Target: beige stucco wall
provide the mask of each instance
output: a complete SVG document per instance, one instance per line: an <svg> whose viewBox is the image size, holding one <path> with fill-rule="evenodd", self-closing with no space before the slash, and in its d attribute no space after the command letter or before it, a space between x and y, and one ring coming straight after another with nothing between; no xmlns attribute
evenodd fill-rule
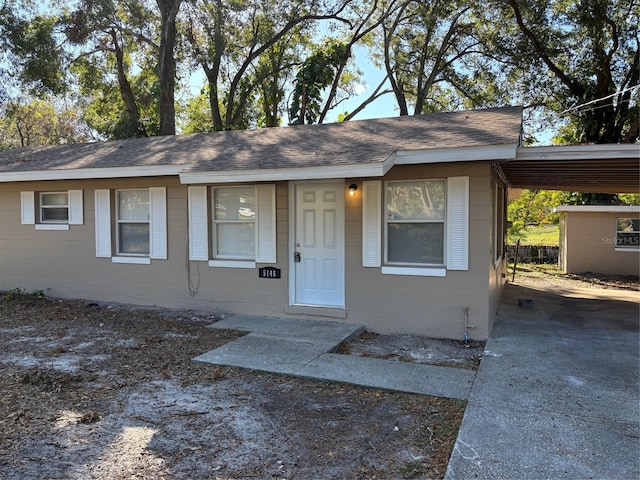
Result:
<svg viewBox="0 0 640 480"><path fill-rule="evenodd" d="M639 276L640 272L640 250L633 250L616 248L616 217L631 217L638 218L638 214L606 212L572 212L561 212L560 222L561 226L560 233L561 258L560 263L561 267L565 273L582 273L589 272L596 273Z"/></svg>
<svg viewBox="0 0 640 480"><path fill-rule="evenodd" d="M289 186L287 182L277 182L276 198L277 242L277 267L281 269L282 279L259 279L257 269L211 268L204 262L187 262L187 187L173 177L154 178L4 183L0 185L0 289L6 290L18 287L30 290L43 290L51 296L152 305L182 307L232 313L248 313L268 316L285 314L289 300L288 262L289 256ZM448 271L445 278L390 275L382 275L379 268L362 268L362 222L361 187L353 198L345 194L345 247L346 321L363 323L372 331L417 333L433 336L462 339L464 335L465 309L468 313L469 338L483 339L487 337L504 282L502 261L495 265L489 241L491 168L489 163L475 162L455 164L394 167L384 179L431 178L466 175L470 177L470 246L468 271ZM168 260L151 260L151 265L115 264L108 258L95 258L94 189L143 188L152 186L167 186ZM36 231L33 225L20 225L20 191L50 191L82 188L84 200L84 225L71 225L69 231ZM362 179L346 180L345 185L356 182L360 187Z"/></svg>
<svg viewBox="0 0 640 480"><path fill-rule="evenodd" d="M177 178L166 177L149 179L126 179L8 184L0 184L0 218L4 226L0 234L0 288L44 289L48 295L151 305L161 305L222 310L250 311L254 313L271 314L279 310L287 293L286 270L287 247L287 207L286 184L277 185L278 250L279 263L274 265L283 269L284 280L280 282L260 280L255 270L207 267L206 262L191 262L190 275L187 270L187 187L180 184ZM168 260L152 260L150 265L115 264L108 258L95 258L94 189L143 188L152 186L167 186L167 214ZM20 191L45 191L83 188L84 204L84 225L71 225L69 231L36 231L33 225L20 225ZM197 294L191 298L189 291L189 274L193 286L199 286Z"/></svg>
<svg viewBox="0 0 640 480"><path fill-rule="evenodd" d="M464 338L465 308L468 312L468 324L474 327L468 330L469 338L487 339L504 280L493 275L495 269L490 260L492 254L488 240L490 225L490 202L491 168L488 162L410 166L396 166L386 175L385 180L440 178L452 176L470 176L469 253L469 271L447 271L446 277L413 277L381 274L380 269L362 267L362 214L361 195L346 199L346 306L349 320L363 323L380 332L402 331L409 332L421 332L426 335L460 339ZM360 186L360 180L352 180ZM489 277L493 278L490 289Z"/></svg>

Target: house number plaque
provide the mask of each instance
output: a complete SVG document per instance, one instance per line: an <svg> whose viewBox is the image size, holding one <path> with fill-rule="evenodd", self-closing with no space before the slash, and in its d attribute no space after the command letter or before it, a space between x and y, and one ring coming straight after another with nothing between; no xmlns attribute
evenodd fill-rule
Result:
<svg viewBox="0 0 640 480"><path fill-rule="evenodd" d="M263 268L259 268L259 277L261 278L276 279L280 279L281 277L281 269L273 267L261 267Z"/></svg>

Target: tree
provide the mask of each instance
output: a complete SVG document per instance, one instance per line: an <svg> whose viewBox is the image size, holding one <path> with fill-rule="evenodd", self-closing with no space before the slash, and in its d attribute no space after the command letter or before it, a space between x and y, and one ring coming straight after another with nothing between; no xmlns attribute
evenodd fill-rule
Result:
<svg viewBox="0 0 640 480"><path fill-rule="evenodd" d="M109 98L110 103L114 101L118 107L122 106L121 113L113 112L113 116L105 117L106 123L101 119L89 115L88 119L98 131L108 137L123 138L147 136L147 128L141 118L139 103L141 81L136 82L137 88L133 87L130 79L133 66L132 56L146 46L157 52L158 47L152 39L153 32L149 31L148 25L153 24L153 15L140 2L131 3L112 0L82 0L78 7L63 18L62 22L67 39L74 47L84 49L72 62L72 71L78 76L82 93L100 103L100 99ZM144 54L137 62L137 67L144 71ZM103 104L104 112L112 110L113 106ZM114 89L119 93L120 99L115 98L110 89ZM114 69L116 74L114 81L110 74ZM89 102L86 107L91 110Z"/></svg>
<svg viewBox="0 0 640 480"><path fill-rule="evenodd" d="M393 2L378 34L374 54L377 63L385 70L398 105L400 115L419 114L435 111L454 110L462 106L470 108L480 106L505 103L505 94L500 95L485 65L480 59L483 49L475 30L476 15L471 2L439 0L403 0Z"/></svg>
<svg viewBox="0 0 640 480"><path fill-rule="evenodd" d="M533 108L541 109L548 120L564 120L565 127L556 141L599 143L635 142L639 135L640 115L637 99L640 70L638 51L638 6L636 0L508 0L508 2L488 2L485 11L488 18L496 18L497 22L484 24L491 30L485 38L492 38L489 48L501 62L497 65L514 86L514 92L519 92L520 100Z"/></svg>
<svg viewBox="0 0 640 480"><path fill-rule="evenodd" d="M56 40L56 33L57 20L55 16L47 15L33 14L31 1L5 0L0 8L0 50L2 54L3 65L2 80L7 80L13 77L19 79L20 83L35 95L43 96L49 93L56 94L63 93L67 87L63 71L64 55ZM6 71L5 64L9 67Z"/></svg>
<svg viewBox="0 0 640 480"><path fill-rule="evenodd" d="M158 46L154 39L156 35L154 25L158 24L157 16L145 3L116 0L83 0L77 9L64 17L65 33L70 43L81 51L71 63L71 72L76 75L85 108L85 117L88 123L106 138L124 138L144 136L158 133L157 121L158 91L155 69Z"/></svg>
<svg viewBox="0 0 640 480"><path fill-rule="evenodd" d="M507 218L510 224L507 230L507 235L512 239L522 238L526 237L527 229L534 225L557 224L559 220L559 215L553 211L555 207L566 203L570 192L542 190L523 189L519 197L509 201L507 209Z"/></svg>
<svg viewBox="0 0 640 480"><path fill-rule="evenodd" d="M314 21L331 19L342 21L341 13L353 0L342 0L338 2L323 2L316 0L249 0L227 3L220 0L191 0L187 17L187 38L193 50L194 56L206 75L209 87L213 130L247 128L249 122L255 115L254 104L259 87L274 71L264 67L270 63L259 61L277 46L287 47L285 41L292 34L312 25ZM279 72L281 65L276 64L274 68Z"/></svg>
<svg viewBox="0 0 640 480"><path fill-rule="evenodd" d="M292 102L289 116L291 124L312 124L318 120L322 112L322 94L324 89L333 83L337 73L349 58L350 54L347 44L336 41L326 41L323 46L315 50L312 55L307 58L299 70L296 79Z"/></svg>
<svg viewBox="0 0 640 480"><path fill-rule="evenodd" d="M160 135L175 135L176 131L175 116L175 83L176 69L174 53L177 32L176 23L176 18L183 0L156 0L161 15L160 34L160 40L158 60L158 67L160 106Z"/></svg>
<svg viewBox="0 0 640 480"><path fill-rule="evenodd" d="M12 101L7 104L4 114L0 121L0 150L18 147L56 145L63 143L75 143L88 140L87 130L78 115L74 108L57 108L50 102L43 100L36 99L26 103Z"/></svg>

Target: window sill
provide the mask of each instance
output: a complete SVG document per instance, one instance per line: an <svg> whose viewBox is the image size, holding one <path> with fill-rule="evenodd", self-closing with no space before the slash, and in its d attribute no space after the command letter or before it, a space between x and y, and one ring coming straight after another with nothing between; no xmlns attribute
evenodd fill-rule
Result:
<svg viewBox="0 0 640 480"><path fill-rule="evenodd" d="M209 267L235 268L256 269L256 261L228 260L211 260L207 263Z"/></svg>
<svg viewBox="0 0 640 480"><path fill-rule="evenodd" d="M111 257L112 263L129 264L150 264L152 260L148 257L116 257Z"/></svg>
<svg viewBox="0 0 640 480"><path fill-rule="evenodd" d="M383 266L381 270L381 274L394 275L419 276L434 277L446 277L446 269L437 267L433 268L407 267L399 267Z"/></svg>
<svg viewBox="0 0 640 480"><path fill-rule="evenodd" d="M35 224L35 229L37 230L50 231L68 231L69 229L69 225L67 224Z"/></svg>

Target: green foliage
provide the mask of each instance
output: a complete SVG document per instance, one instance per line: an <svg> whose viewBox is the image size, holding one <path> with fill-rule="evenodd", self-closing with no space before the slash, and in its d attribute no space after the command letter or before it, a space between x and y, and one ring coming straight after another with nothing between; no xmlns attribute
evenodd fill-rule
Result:
<svg viewBox="0 0 640 480"><path fill-rule="evenodd" d="M618 194L618 197L622 203L622 204L629 205L640 205L640 194Z"/></svg>
<svg viewBox="0 0 640 480"><path fill-rule="evenodd" d="M45 294L43 290L34 290L30 292L20 287L17 287L6 292L5 297L6 300L25 300L40 299L45 298Z"/></svg>
<svg viewBox="0 0 640 480"><path fill-rule="evenodd" d="M11 101L6 104L4 117L0 118L0 150L11 148L27 146L36 146L57 145L63 143L74 143L88 140L84 126L75 109L71 108L58 108L51 102L35 99L28 103L24 103Z"/></svg>
<svg viewBox="0 0 640 480"><path fill-rule="evenodd" d="M558 206L566 203L569 193L560 191L536 190L524 189L519 197L509 201L507 208L507 218L510 224L507 230L508 242L512 243L519 238L521 239L526 237L527 229L534 225L540 225L557 224L559 220L559 215L552 210Z"/></svg>
<svg viewBox="0 0 640 480"><path fill-rule="evenodd" d="M205 88L200 95L192 97L188 100L184 109L183 115L185 119L181 129L184 134L188 134L205 132L209 132L213 130L213 127L211 117L211 112L209 104L209 97L208 88Z"/></svg>
<svg viewBox="0 0 640 480"><path fill-rule="evenodd" d="M304 62L297 74L289 116L291 124L311 124L316 122L321 112L323 90L331 85L339 68L345 65L350 56L350 52L347 45L341 42L329 39L325 39L322 46L316 48L313 52Z"/></svg>
<svg viewBox="0 0 640 480"><path fill-rule="evenodd" d="M510 0L486 2L484 7L485 19L482 26L484 42L491 55L502 60L491 67L509 84L514 99L535 109L539 116L535 121L554 128L557 132L554 143L602 143L633 142L639 134L638 85L640 66L638 52L638 9L635 0Z"/></svg>
<svg viewBox="0 0 640 480"><path fill-rule="evenodd" d="M10 52L14 68L24 85L28 87L33 95L38 96L48 93L59 94L63 93L67 87L63 70L64 54L59 48L56 39L57 18L52 16L37 15L27 19L19 17L22 12L18 11L12 11L2 8L2 26L0 30L4 37L5 48Z"/></svg>
<svg viewBox="0 0 640 480"><path fill-rule="evenodd" d="M443 0L414 1L406 0L395 3L383 23L383 28L377 31L377 38L372 55L378 66L385 69L398 104L401 115L418 114L483 106L503 105L509 101L504 89L500 88L494 74L489 68L479 37L477 27L480 23L478 11L481 7L480 3Z"/></svg>
<svg viewBox="0 0 640 480"><path fill-rule="evenodd" d="M470 0L346 0L339 2L308 0L243 0L228 2L217 0L78 0L69 4L53 1L46 10L34 0L4 0L0 5L0 82L0 101L14 100L28 92L39 98L52 94L79 99L78 113L102 139L160 134L160 111L171 114L173 82L182 87L196 68L204 72L208 83L207 98L182 98L183 132L279 126L288 109L290 123L320 123L330 118L329 111L362 87L361 73L351 62L352 53L366 49L381 72L378 86L362 104L337 117L339 121L349 120L371 102L392 91L401 115L511 104L525 104L525 143L534 142L538 127L553 127L555 143L631 142L638 138L640 111L637 100L640 69L638 50L638 12L636 0ZM170 126L171 119L164 115L162 124ZM175 31L172 19L177 12Z"/></svg>

